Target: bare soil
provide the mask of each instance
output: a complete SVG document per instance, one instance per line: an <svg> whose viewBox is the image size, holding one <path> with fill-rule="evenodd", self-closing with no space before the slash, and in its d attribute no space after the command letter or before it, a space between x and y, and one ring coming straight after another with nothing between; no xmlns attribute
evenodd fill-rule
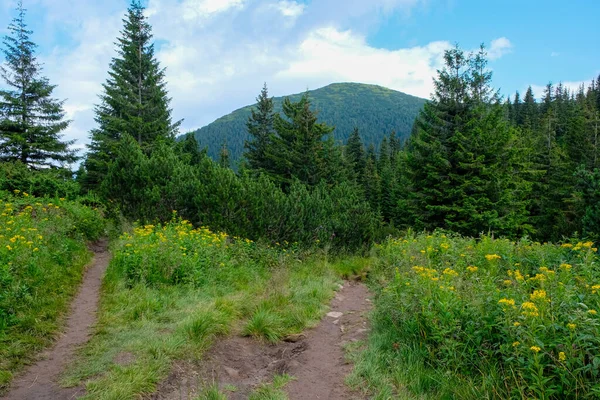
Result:
<svg viewBox="0 0 600 400"><path fill-rule="evenodd" d="M346 343L362 339L366 336L367 330L366 314L370 308L369 293L364 283L346 282L344 286L339 290L331 304L331 311L316 328L309 330L304 334L289 337L287 341L274 345L265 344L251 338L233 336L217 342L208 352L204 359L195 361L177 362L174 366L169 377L159 385L158 391L149 398L157 400L176 400L193 398L202 388L216 385L225 392L230 400L247 399L252 391L262 383L269 383L275 374L287 373L295 378L285 389L291 400L310 399L357 399L362 397L350 391L344 384L344 379L351 369L344 356L344 347Z"/></svg>
<svg viewBox="0 0 600 400"><path fill-rule="evenodd" d="M96 315L102 278L110 260L110 255L107 249L107 241L103 240L92 245L91 249L95 254L84 275L83 281L76 296L71 305L71 309L66 320L65 330L57 339L56 343L49 349L41 353L37 362L26 369L24 373L15 379L11 388L5 397L6 400L44 400L67 399L75 398L83 393L82 388L63 389L57 383L59 376L72 359L77 348L86 343L92 332L92 327L96 321Z"/></svg>

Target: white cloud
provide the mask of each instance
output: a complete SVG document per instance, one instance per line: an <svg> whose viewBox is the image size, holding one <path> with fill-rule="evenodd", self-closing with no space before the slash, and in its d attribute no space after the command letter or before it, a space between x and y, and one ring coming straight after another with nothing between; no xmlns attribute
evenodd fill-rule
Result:
<svg viewBox="0 0 600 400"><path fill-rule="evenodd" d="M296 18L303 14L305 8L305 4L301 4L294 1L283 0L278 2L276 6L283 16L292 18Z"/></svg>
<svg viewBox="0 0 600 400"><path fill-rule="evenodd" d="M452 46L449 42L433 42L424 46L393 50L373 48L367 44L365 38L349 30L341 31L331 27L314 30L300 45L298 51L299 58L293 60L286 69L277 73L277 78L282 78L316 82L319 85L335 81L350 81L377 84L419 96L428 98L433 88L432 78L443 63L442 55L444 51Z"/></svg>
<svg viewBox="0 0 600 400"><path fill-rule="evenodd" d="M183 11L183 15L184 19L189 20L204 18L233 9L238 9L243 7L244 0L186 0L181 4L181 8Z"/></svg>
<svg viewBox="0 0 600 400"><path fill-rule="evenodd" d="M496 39L492 40L490 47L488 51L488 56L490 60L495 60L512 51L512 44L509 39L505 37L501 37Z"/></svg>

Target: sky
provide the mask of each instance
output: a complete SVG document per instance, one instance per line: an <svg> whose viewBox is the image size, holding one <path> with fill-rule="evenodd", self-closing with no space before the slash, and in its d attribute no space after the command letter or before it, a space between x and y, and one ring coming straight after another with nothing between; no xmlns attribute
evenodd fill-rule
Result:
<svg viewBox="0 0 600 400"><path fill-rule="evenodd" d="M334 82L357 82L375 84L429 99L436 71L442 66L443 51L458 43L464 50L475 49L483 42L488 50L494 85L506 96L531 85L539 96L547 82L562 83L573 88L600 75L600 0L230 0L145 0L146 12L153 29L157 58L166 71L166 78L175 120L182 120L181 133L199 128L236 109L252 103L266 81L271 95L280 96L318 88ZM115 44L129 0L23 0L33 41L38 44L38 58L44 65L43 73L56 86L54 97L66 100L64 108L72 124L64 133L64 139L75 139L77 148L84 149L89 140L89 131L95 127L94 113L111 58L116 55ZM15 0L0 0L0 34L5 35L7 26L14 15Z"/></svg>

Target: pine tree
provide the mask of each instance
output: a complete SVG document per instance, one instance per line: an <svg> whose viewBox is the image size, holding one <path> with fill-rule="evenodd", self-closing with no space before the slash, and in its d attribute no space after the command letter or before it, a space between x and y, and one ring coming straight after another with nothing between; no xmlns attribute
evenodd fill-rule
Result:
<svg viewBox="0 0 600 400"><path fill-rule="evenodd" d="M401 142L398 138L395 131L392 131L389 137L389 142L390 160L392 164L396 164L397 156L400 151L402 147L402 143Z"/></svg>
<svg viewBox="0 0 600 400"><path fill-rule="evenodd" d="M118 40L118 56L111 61L108 79L104 85L100 103L95 110L98 127L91 131L91 142L88 157L85 163L88 174L87 187L96 188L106 174L108 166L115 153L115 149L122 137L127 134L134 138L145 154L150 154L156 141L161 140L173 141L181 121L173 123L169 106L170 100L167 93L165 79L165 70L160 68L154 54L154 46L151 42L152 37L151 28L143 14L144 9L138 0L133 0L128 10L127 17L123 20L124 27Z"/></svg>
<svg viewBox="0 0 600 400"><path fill-rule="evenodd" d="M189 164L192 165L199 165L206 155L206 148L201 150L197 141L193 133L189 133L185 135L184 139L178 142L177 144L179 156Z"/></svg>
<svg viewBox="0 0 600 400"><path fill-rule="evenodd" d="M354 128L354 129L346 144L346 157L348 161L352 166L357 180L360 182L362 179L366 165L366 158L365 149L358 128Z"/></svg>
<svg viewBox="0 0 600 400"><path fill-rule="evenodd" d="M269 163L267 174L286 189L294 179L313 187L323 180L326 180L329 172L324 161L324 157L326 153L326 143L323 139L330 135L334 128L318 122L316 114L310 109L311 105L309 97L306 93L298 102L292 102L286 98L283 103L283 113L286 118L276 115L274 121L274 134L271 142L267 148L266 157Z"/></svg>
<svg viewBox="0 0 600 400"><path fill-rule="evenodd" d="M491 73L487 68L486 52L482 46L476 54L465 55L458 47L445 52L445 68L440 71L435 82L435 93L416 121L416 132L409 140L406 166L413 190L410 209L416 213L413 217L417 228L447 228L469 235L477 235L482 232L494 231L508 236L517 236L528 230L525 202L530 186L523 178L511 144L515 134L505 118L497 93L491 86Z"/></svg>
<svg viewBox="0 0 600 400"><path fill-rule="evenodd" d="M532 88L529 86L527 90L521 108L520 106L522 122L518 124L527 129L531 129L539 125L539 115L538 104L536 103Z"/></svg>
<svg viewBox="0 0 600 400"><path fill-rule="evenodd" d="M229 152L226 139L223 143L219 154L219 165L224 168L230 168L230 159Z"/></svg>
<svg viewBox="0 0 600 400"><path fill-rule="evenodd" d="M265 171L270 169L269 165L269 161L266 154L267 149L271 142L274 131L273 126L275 116L273 102L273 98L269 98L267 85L265 83L261 92L257 99L257 109L251 109L251 115L246 124L248 132L251 138L251 141L246 141L244 146L246 150L244 156L248 161L248 168L255 171Z"/></svg>
<svg viewBox="0 0 600 400"><path fill-rule="evenodd" d="M53 166L59 163L70 163L77 160L75 152L68 148L75 141L62 141L60 133L68 127L70 121L66 120L63 108L64 102L52 98L52 93L56 86L49 83L46 77L41 76L41 65L37 62L35 54L36 45L30 40L31 31L27 29L22 1L18 1L17 14L8 28L10 34L4 37L5 65L0 67L0 72L6 84L10 89L0 91L0 161L19 161L34 169Z"/></svg>

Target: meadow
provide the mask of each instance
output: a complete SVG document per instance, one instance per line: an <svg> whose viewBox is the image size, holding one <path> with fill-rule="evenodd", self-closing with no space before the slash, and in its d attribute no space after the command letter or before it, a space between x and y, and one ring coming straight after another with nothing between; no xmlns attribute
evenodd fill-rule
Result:
<svg viewBox="0 0 600 400"><path fill-rule="evenodd" d="M597 398L600 394L600 356L597 351L600 341L600 275L597 252L592 242L571 241L559 245L535 243L525 239L517 242L487 237L476 239L438 233L431 235L409 233L404 238L388 240L375 248L377 264L372 273L372 284L377 296L371 335L363 352L355 350L352 357L358 365L347 381L356 388L364 388L376 398L458 398L469 399L492 398L531 398L544 399Z"/></svg>
<svg viewBox="0 0 600 400"><path fill-rule="evenodd" d="M0 391L10 383L14 374L33 358L34 354L50 344L60 326L70 300L81 280L85 265L92 258L85 243L98 239L104 232L104 222L100 211L63 198L38 198L17 189L12 193L2 192L0 204Z"/></svg>
<svg viewBox="0 0 600 400"><path fill-rule="evenodd" d="M318 322L325 311L339 280L331 264L324 255L296 251L293 245L270 245L211 231L203 227L197 228L174 215L173 221L162 225L138 226L115 241L112 247L113 257L104 280L99 320L94 336L64 376L63 384L70 387L84 383L87 391L86 398L95 399L134 398L155 391L158 383L167 376L175 360L198 360L214 341L227 335L245 335L267 342L276 342L290 334L298 333ZM277 392L283 378L276 378L273 384L263 387L255 394ZM210 396L211 388L207 388L206 396ZM123 363L124 355L129 361Z"/></svg>

